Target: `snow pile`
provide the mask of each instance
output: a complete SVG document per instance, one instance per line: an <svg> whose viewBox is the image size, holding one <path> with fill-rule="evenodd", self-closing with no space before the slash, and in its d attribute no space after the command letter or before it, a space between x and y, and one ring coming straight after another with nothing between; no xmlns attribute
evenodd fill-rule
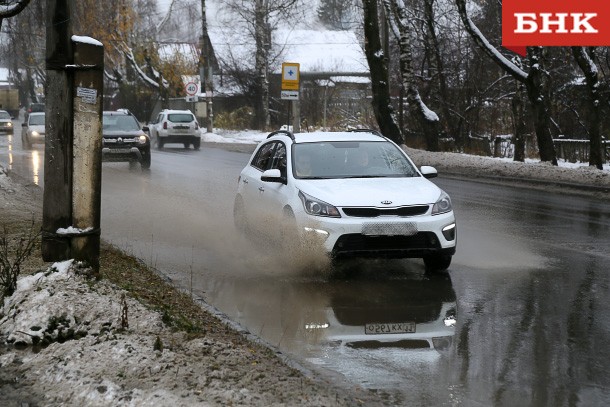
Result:
<svg viewBox="0 0 610 407"><path fill-rule="evenodd" d="M87 279L78 263L70 260L54 264L46 271L20 278L16 292L5 300L0 312L0 390L3 405L78 405L115 406L204 405L208 406L299 405L351 405L331 388L322 389L296 374L271 353L248 343L240 336L227 330L218 338L208 336L191 339L181 332L174 332L163 324L161 315L127 296L124 291L106 282ZM45 344L38 349L28 344Z"/></svg>
<svg viewBox="0 0 610 407"><path fill-rule="evenodd" d="M105 282L96 282L94 286L90 286L85 276L78 272L86 273L88 269L80 269L78 263L70 260L53 264L48 270L20 278L17 283L17 290L11 297L5 298L3 307L0 311L0 334L7 342L17 346L36 344L47 345L54 342L63 342L88 336L101 337L121 328L121 307L127 307L129 313L138 316L132 323L153 327L161 327L160 319L147 316L144 320L140 320L143 314L141 305L135 301L117 296L122 294L111 289Z"/></svg>

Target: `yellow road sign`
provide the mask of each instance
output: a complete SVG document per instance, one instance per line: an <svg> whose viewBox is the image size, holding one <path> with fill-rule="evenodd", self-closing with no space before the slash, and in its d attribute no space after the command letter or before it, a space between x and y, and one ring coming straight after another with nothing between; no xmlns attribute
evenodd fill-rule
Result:
<svg viewBox="0 0 610 407"><path fill-rule="evenodd" d="M299 90L299 73L300 63L290 63L286 62L282 64L282 90Z"/></svg>

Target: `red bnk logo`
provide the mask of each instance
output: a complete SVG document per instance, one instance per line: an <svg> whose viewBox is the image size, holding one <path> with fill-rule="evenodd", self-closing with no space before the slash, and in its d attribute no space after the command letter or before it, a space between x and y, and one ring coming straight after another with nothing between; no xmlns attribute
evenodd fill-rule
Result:
<svg viewBox="0 0 610 407"><path fill-rule="evenodd" d="M526 46L610 46L610 1L606 0L503 0L502 9L502 46L524 56L526 53Z"/></svg>

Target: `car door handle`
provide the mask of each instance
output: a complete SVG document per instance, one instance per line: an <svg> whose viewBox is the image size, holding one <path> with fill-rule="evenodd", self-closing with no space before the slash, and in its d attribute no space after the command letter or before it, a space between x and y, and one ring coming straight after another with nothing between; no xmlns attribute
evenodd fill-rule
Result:
<svg viewBox="0 0 610 407"><path fill-rule="evenodd" d="M248 184L248 180L244 178L243 180L242 180L244 184Z"/></svg>
<svg viewBox="0 0 610 407"><path fill-rule="evenodd" d="M264 187L260 187L257 189L261 192L264 192L265 188L264 190Z"/></svg>

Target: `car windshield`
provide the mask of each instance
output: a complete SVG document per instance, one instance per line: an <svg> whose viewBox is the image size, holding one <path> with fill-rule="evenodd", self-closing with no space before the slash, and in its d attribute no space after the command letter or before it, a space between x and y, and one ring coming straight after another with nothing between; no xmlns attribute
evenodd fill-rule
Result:
<svg viewBox="0 0 610 407"><path fill-rule="evenodd" d="M136 131L140 129L139 124L134 118L133 116L125 115L103 115L103 131Z"/></svg>
<svg viewBox="0 0 610 407"><path fill-rule="evenodd" d="M5 119L3 120L10 119L11 119L11 116L7 113L9 112L4 111L0 111L0 119Z"/></svg>
<svg viewBox="0 0 610 407"><path fill-rule="evenodd" d="M29 118L29 125L45 125L45 115L43 114L41 115L30 115Z"/></svg>
<svg viewBox="0 0 610 407"><path fill-rule="evenodd" d="M339 142L322 142L294 144L292 150L292 163L293 173L296 178L321 178L325 179L340 178L408 177L419 176L417 170L399 149L392 143L385 141L374 142L356 141L343 141Z"/></svg>
<svg viewBox="0 0 610 407"><path fill-rule="evenodd" d="M189 123L193 121L194 119L192 115L188 113L173 113L168 115L168 120L174 123Z"/></svg>

